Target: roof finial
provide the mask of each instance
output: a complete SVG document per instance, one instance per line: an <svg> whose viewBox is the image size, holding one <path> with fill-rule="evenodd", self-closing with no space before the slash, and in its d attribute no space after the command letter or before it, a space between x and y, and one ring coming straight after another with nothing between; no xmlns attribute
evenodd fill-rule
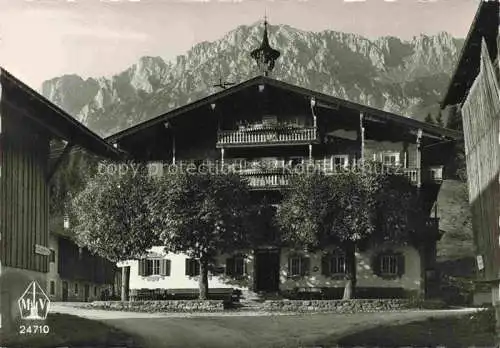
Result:
<svg viewBox="0 0 500 348"><path fill-rule="evenodd" d="M274 49L270 46L268 38L267 25L268 25L267 18L267 12L264 17L264 29L262 41L261 46L251 52L251 56L255 59L260 69L264 74L267 77L273 69L275 64L276 59L280 56L280 52Z"/></svg>

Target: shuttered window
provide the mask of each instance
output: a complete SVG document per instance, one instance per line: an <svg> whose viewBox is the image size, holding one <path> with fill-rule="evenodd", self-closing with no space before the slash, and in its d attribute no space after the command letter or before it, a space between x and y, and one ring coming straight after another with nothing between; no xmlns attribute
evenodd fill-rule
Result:
<svg viewBox="0 0 500 348"><path fill-rule="evenodd" d="M171 261L167 259L143 259L139 261L139 268L138 270L139 276L149 276L153 275L170 276L171 270Z"/></svg>
<svg viewBox="0 0 500 348"><path fill-rule="evenodd" d="M347 274L348 269L347 262L345 254L339 252L337 253L330 253L323 256L322 261L322 274L327 276L336 275L342 275Z"/></svg>
<svg viewBox="0 0 500 348"><path fill-rule="evenodd" d="M246 267L245 256L243 255L236 255L226 259L226 274L234 278L242 277L247 274Z"/></svg>
<svg viewBox="0 0 500 348"><path fill-rule="evenodd" d="M309 258L304 256L298 255L294 255L289 257L288 262L288 276L291 277L299 277L308 275L309 271Z"/></svg>
<svg viewBox="0 0 500 348"><path fill-rule="evenodd" d="M383 153L382 156L382 161L384 165L389 166L395 166L399 165L400 159L400 154L397 152L390 152L388 153Z"/></svg>
<svg viewBox="0 0 500 348"><path fill-rule="evenodd" d="M380 259L380 266L381 274L384 275L397 275L398 267L397 260L397 256L395 255L382 255Z"/></svg>
<svg viewBox="0 0 500 348"><path fill-rule="evenodd" d="M335 171L339 171L343 170L347 168L349 163L349 156L347 155L333 155L332 158L333 167Z"/></svg>
<svg viewBox="0 0 500 348"><path fill-rule="evenodd" d="M374 261L373 268L374 274L383 278L388 278L401 277L405 272L405 257L403 253L385 252L377 255Z"/></svg>
<svg viewBox="0 0 500 348"><path fill-rule="evenodd" d="M200 273L200 268L199 261L196 259L191 258L187 258L185 262L185 275L190 276L198 276Z"/></svg>
<svg viewBox="0 0 500 348"><path fill-rule="evenodd" d="M147 275L159 275L160 273L160 260L158 259L147 259L146 264L146 271Z"/></svg>

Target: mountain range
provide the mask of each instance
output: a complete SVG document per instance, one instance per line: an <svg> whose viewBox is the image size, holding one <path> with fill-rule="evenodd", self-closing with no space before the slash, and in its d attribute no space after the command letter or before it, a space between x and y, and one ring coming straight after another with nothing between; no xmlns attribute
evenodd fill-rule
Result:
<svg viewBox="0 0 500 348"><path fill-rule="evenodd" d="M270 45L282 52L271 77L293 84L359 103L422 120L429 112L436 113L441 96L446 88L464 40L455 38L445 32L434 35L421 35L408 41L393 37L383 37L372 40L359 35L333 31L307 32L285 25L268 26ZM258 74L256 63L250 58L250 51L260 45L262 39L263 25L256 23L249 26L239 26L217 41L198 43L187 52L172 61L166 61L160 57L143 57L128 69L109 78L92 78L84 79L77 75L64 75L44 82L40 90L43 95L102 136L106 136L218 91L213 86L221 78L225 81L240 83Z"/></svg>

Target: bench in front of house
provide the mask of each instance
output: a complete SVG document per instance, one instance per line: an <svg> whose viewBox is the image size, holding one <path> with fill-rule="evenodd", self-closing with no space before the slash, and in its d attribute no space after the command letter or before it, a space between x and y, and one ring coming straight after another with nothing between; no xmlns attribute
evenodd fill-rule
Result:
<svg viewBox="0 0 500 348"><path fill-rule="evenodd" d="M199 289L193 288L185 288L183 289L130 289L130 301L170 300L180 300L199 299ZM223 300L226 302L239 302L241 295L241 290L230 288L208 288L208 299Z"/></svg>
<svg viewBox="0 0 500 348"><path fill-rule="evenodd" d="M227 302L239 302L241 294L241 290L230 288L208 288L208 299L223 300ZM180 299L197 299L199 296L199 289L193 288L187 288L185 289L167 289L167 296L171 298Z"/></svg>

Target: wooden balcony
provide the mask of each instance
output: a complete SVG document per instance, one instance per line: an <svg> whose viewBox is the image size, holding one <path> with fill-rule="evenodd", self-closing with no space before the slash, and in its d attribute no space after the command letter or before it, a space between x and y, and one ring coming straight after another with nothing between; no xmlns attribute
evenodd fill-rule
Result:
<svg viewBox="0 0 500 348"><path fill-rule="evenodd" d="M258 146L281 145L297 145L314 143L318 143L319 139L317 129L313 127L301 128L274 127L274 128L251 129L245 130L223 131L219 131L217 135L217 147L239 147Z"/></svg>

